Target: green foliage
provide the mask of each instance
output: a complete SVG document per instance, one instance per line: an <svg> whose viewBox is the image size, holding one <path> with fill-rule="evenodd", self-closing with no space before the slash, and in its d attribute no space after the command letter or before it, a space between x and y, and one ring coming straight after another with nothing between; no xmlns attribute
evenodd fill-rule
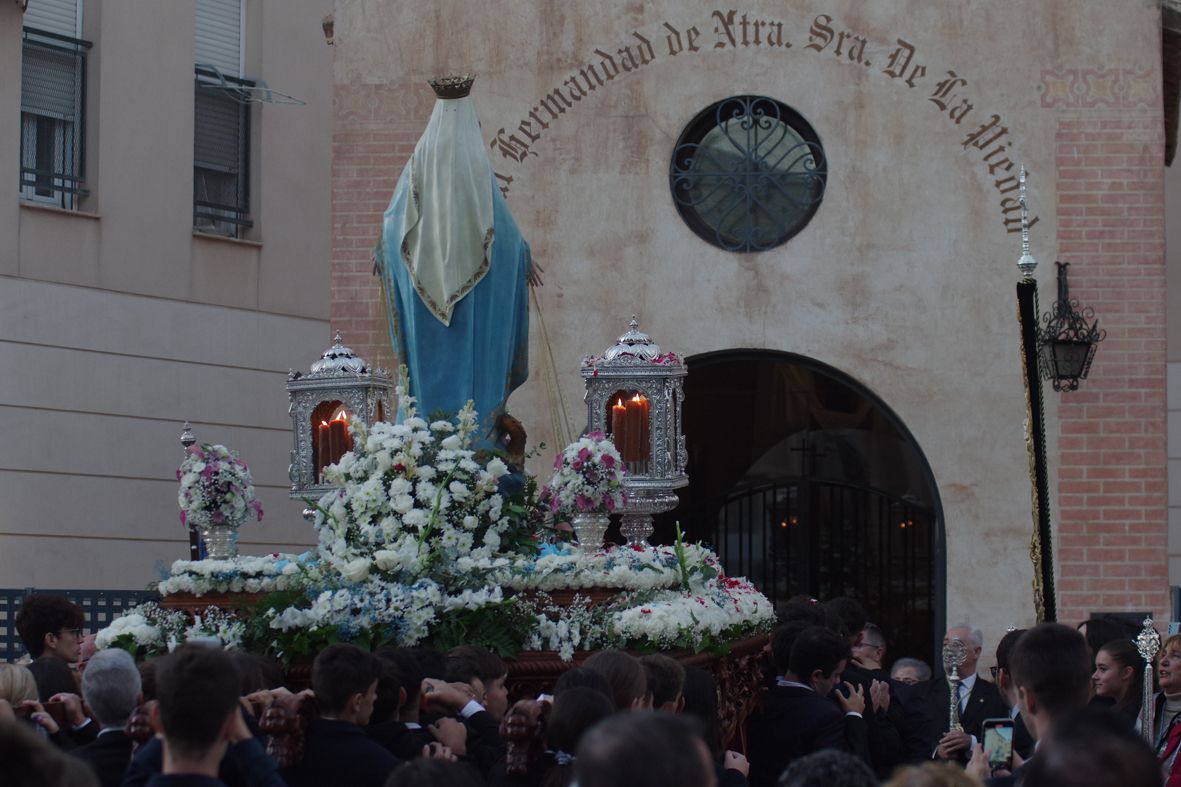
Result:
<svg viewBox="0 0 1181 787"><path fill-rule="evenodd" d="M431 632L424 644L441 652L445 652L457 646L466 644L483 646L503 658L514 658L522 651L522 643L527 642L536 620L528 606L511 599L501 603L472 610L458 609L443 613L431 628Z"/></svg>

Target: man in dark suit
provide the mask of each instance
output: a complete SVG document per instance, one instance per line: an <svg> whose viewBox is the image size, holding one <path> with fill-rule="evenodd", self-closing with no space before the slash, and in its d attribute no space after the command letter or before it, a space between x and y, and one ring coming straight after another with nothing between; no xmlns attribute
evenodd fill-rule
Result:
<svg viewBox="0 0 1181 787"><path fill-rule="evenodd" d="M1043 623L1025 632L1013 646L1010 661L1013 681L1017 689L1021 714L1033 739L1041 741L1060 728L1066 731L1070 721L1086 709L1090 688L1090 655L1084 638L1077 630L1057 623ZM1028 762L1009 775L999 775L987 781L988 787L1009 787L1023 782L1024 772L1040 758L1036 753ZM1075 781L1041 781L1040 783L1079 783ZM1034 772L1046 763L1039 763ZM1096 781L1105 784L1118 782Z"/></svg>
<svg viewBox="0 0 1181 787"><path fill-rule="evenodd" d="M401 761L367 735L364 728L371 716L376 698L378 680L383 673L383 664L376 656L353 645L338 643L325 648L313 662L312 689L322 716L308 725L303 760L281 773L290 787L313 787L318 785L337 784L353 787L382 787L390 773Z"/></svg>
<svg viewBox="0 0 1181 787"><path fill-rule="evenodd" d="M124 650L112 648L98 653L90 660L82 681L83 698L97 721L100 728L95 741L70 752L75 756L89 763L103 787L119 787L122 783L131 758L133 742L123 731L128 719L142 699L140 674L130 654Z"/></svg>
<svg viewBox="0 0 1181 787"><path fill-rule="evenodd" d="M997 688L1003 699L1010 707L1009 717L1014 720L1013 749L1022 760L1028 759L1032 755L1035 743L1021 715L1017 689L1012 677L1010 665L1010 657L1014 644L1027 629L1015 629L1008 632L998 644L996 652L996 665L993 669L993 675Z"/></svg>
<svg viewBox="0 0 1181 787"><path fill-rule="evenodd" d="M822 627L812 627L802 630L793 639L776 636L772 652L778 666L783 664L785 645L790 642L786 668L777 682L763 697L760 710L749 719L747 727L750 768L749 780L752 787L771 787L791 761L816 751L832 749L853 753L869 763L866 726L862 715L867 701L859 689L846 698L833 690L838 683L850 653L848 640Z"/></svg>
<svg viewBox="0 0 1181 787"><path fill-rule="evenodd" d="M971 753L974 743L982 740L983 720L991 718L1008 718L1010 709L998 693L996 686L975 674L983 645L983 638L980 630L968 625L960 625L949 629L944 638L944 646L954 639L959 639L967 649L966 659L957 671L959 677L958 714L963 731L949 730L950 710L950 686L947 676L935 677L928 686L926 700L928 719L926 738L932 756L940 759L966 762Z"/></svg>

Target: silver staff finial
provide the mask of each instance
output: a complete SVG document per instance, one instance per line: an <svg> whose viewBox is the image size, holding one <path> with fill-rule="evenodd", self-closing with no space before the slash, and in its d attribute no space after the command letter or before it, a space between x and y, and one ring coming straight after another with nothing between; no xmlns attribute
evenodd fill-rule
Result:
<svg viewBox="0 0 1181 787"><path fill-rule="evenodd" d="M197 441L191 427L190 423L186 420L183 426L182 434L180 438L180 442L183 448L187 450L192 445L196 443Z"/></svg>
<svg viewBox="0 0 1181 787"><path fill-rule="evenodd" d="M1021 209L1022 237L1022 254L1018 261L1017 266L1021 272L1024 281L1032 281L1037 262L1031 253L1029 231L1029 216L1026 197L1026 169L1022 164L1019 175L1020 193L1019 202Z"/></svg>

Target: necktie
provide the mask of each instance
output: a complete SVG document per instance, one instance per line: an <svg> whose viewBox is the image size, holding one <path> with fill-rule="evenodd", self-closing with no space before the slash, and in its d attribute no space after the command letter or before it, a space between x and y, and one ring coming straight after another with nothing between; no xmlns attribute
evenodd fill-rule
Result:
<svg viewBox="0 0 1181 787"><path fill-rule="evenodd" d="M959 683L957 688L958 702L961 715L965 711L969 692L966 685L963 682Z"/></svg>

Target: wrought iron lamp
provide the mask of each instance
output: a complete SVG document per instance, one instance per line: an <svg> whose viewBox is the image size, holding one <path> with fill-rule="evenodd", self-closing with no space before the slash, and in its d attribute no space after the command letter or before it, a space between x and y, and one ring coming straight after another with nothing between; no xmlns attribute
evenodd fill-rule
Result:
<svg viewBox="0 0 1181 787"><path fill-rule="evenodd" d="M675 508L679 501L675 490L689 483L685 470L687 455L681 420L683 378L688 372L677 355L664 351L640 330L634 314L627 332L601 356L586 356L580 372L586 383L587 431L601 431L610 434L629 470L623 481L629 499L622 513L621 533L631 545L644 544L653 531L652 515Z"/></svg>
<svg viewBox="0 0 1181 787"><path fill-rule="evenodd" d="M289 410L293 423L295 445L289 468L292 498L317 497L333 488L323 480L323 468L336 462L353 446L347 427L348 418L358 415L368 425L385 420L389 413L390 378L385 370L370 370L364 360L343 344L341 335L336 333L333 344L311 367L309 373L290 371L286 386L290 401Z"/></svg>
<svg viewBox="0 0 1181 787"><path fill-rule="evenodd" d="M1069 263L1057 262L1058 299L1050 311L1044 315L1038 330L1038 352L1039 368L1042 378L1051 381L1055 391L1077 391L1080 380L1087 377L1097 346L1106 336L1106 331L1099 328L1092 308L1080 306L1078 302L1069 298L1067 275Z"/></svg>

